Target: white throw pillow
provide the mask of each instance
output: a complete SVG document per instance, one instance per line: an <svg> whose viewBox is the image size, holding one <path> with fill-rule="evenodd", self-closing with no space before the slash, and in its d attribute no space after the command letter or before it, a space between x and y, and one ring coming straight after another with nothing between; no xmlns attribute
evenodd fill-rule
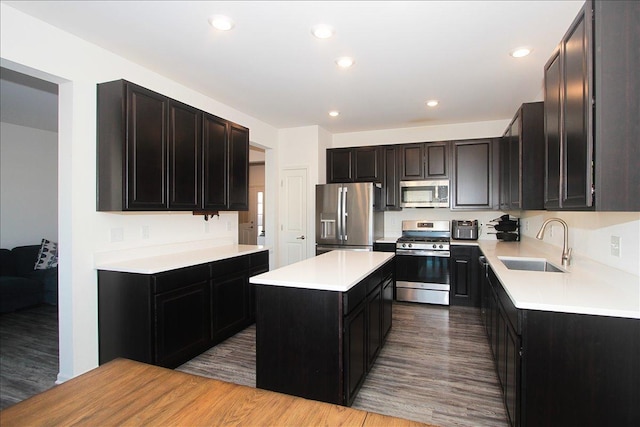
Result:
<svg viewBox="0 0 640 427"><path fill-rule="evenodd" d="M42 238L42 241L37 260L33 270L47 269L57 267L58 259L58 247L56 242L52 242Z"/></svg>

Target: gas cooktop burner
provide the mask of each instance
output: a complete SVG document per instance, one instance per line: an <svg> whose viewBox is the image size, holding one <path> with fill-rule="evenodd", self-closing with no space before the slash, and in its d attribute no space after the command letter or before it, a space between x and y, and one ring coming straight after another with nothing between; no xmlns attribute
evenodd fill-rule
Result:
<svg viewBox="0 0 640 427"><path fill-rule="evenodd" d="M451 238L445 237L420 237L410 236L408 237L402 237L398 238L397 242L404 243L414 242L419 243L426 243L433 242L437 243L440 242L444 242L449 243Z"/></svg>
<svg viewBox="0 0 640 427"><path fill-rule="evenodd" d="M425 250L448 251L450 242L450 225L449 221L415 220L403 221L402 226L402 235L397 241L396 248L406 250Z"/></svg>

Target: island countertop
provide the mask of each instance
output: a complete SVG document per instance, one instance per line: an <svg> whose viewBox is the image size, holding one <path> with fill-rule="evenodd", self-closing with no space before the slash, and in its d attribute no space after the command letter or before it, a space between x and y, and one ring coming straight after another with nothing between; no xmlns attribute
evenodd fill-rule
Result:
<svg viewBox="0 0 640 427"><path fill-rule="evenodd" d="M264 285L270 285L331 291L346 292L371 273L395 256L394 253L381 252L348 251L336 250L280 268L250 278L250 283Z"/></svg>

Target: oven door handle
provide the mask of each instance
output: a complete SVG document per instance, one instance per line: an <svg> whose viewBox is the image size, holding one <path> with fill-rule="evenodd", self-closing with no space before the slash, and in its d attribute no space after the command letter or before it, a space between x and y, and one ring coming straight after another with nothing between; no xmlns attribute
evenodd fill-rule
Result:
<svg viewBox="0 0 640 427"><path fill-rule="evenodd" d="M422 250L400 249L396 249L396 255L419 256L426 256L443 257L450 258L450 251L442 251Z"/></svg>

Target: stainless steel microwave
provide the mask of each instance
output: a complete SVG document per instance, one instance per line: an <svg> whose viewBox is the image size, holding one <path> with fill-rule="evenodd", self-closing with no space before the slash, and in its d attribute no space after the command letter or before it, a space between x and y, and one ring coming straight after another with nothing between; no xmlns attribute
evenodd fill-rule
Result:
<svg viewBox="0 0 640 427"><path fill-rule="evenodd" d="M449 180L426 180L422 181L400 181L400 203L402 207L416 207L420 208L433 207L440 207L449 208Z"/></svg>

